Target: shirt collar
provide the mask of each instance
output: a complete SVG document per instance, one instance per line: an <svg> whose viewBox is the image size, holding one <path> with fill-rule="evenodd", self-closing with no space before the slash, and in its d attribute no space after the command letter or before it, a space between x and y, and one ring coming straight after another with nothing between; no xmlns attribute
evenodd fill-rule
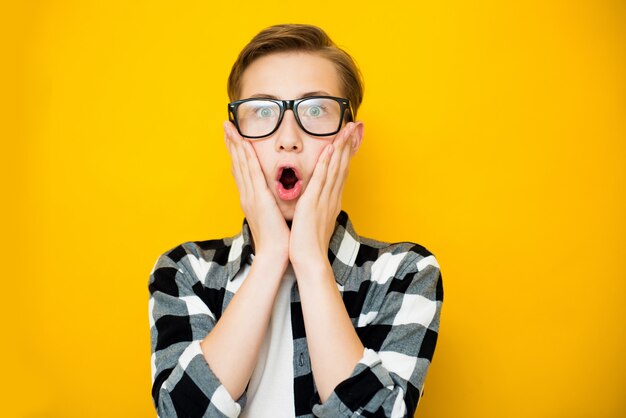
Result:
<svg viewBox="0 0 626 418"><path fill-rule="evenodd" d="M335 228L329 244L328 258L333 270L336 282L343 287L349 275L349 271L354 265L360 244L359 237L355 231L346 211L341 211L337 217L335 224ZM241 232L230 239L230 249L226 269L229 281L234 279L240 269L242 269L246 263L250 264L253 257L251 233L246 219L244 218Z"/></svg>

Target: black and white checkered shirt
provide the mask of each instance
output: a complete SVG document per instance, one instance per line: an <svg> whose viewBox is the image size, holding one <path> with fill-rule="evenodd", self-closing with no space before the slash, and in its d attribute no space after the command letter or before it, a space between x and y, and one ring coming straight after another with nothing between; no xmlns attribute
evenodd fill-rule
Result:
<svg viewBox="0 0 626 418"><path fill-rule="evenodd" d="M423 392L424 380L436 346L443 295L441 274L435 257L422 246L407 242L391 244L360 237L355 232L347 214L342 211L337 218L337 224L330 243L328 254L339 290L350 318L365 349L363 356L349 377L338 385L324 404L320 401L312 374L297 283L291 289L291 317L293 338L294 404L297 417L412 417ZM238 417L246 403L246 393L234 401L206 362L199 344L212 329L237 291L233 279L246 263L251 263L251 234L245 219L241 233L231 238L183 243L159 256L149 279L149 312L151 335L152 395L159 417Z"/></svg>

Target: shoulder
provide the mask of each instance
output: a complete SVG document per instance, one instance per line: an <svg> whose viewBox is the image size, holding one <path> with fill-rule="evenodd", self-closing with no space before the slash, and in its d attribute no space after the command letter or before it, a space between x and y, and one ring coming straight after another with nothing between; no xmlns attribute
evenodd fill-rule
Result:
<svg viewBox="0 0 626 418"><path fill-rule="evenodd" d="M407 241L391 243L364 237L359 237L359 247L354 265L358 270L358 282L366 281L370 284L370 288L386 293L390 291L432 293L434 298L443 299L443 287L439 263L434 254L422 245Z"/></svg>
<svg viewBox="0 0 626 418"><path fill-rule="evenodd" d="M423 246L414 242L405 241L392 243L373 239L365 237L359 237L359 249L357 254L356 263L359 267L371 263L372 267L376 266L378 267L383 265L387 266L391 265L396 266L395 270L421 271L429 265L439 269L439 265L434 254Z"/></svg>
<svg viewBox="0 0 626 418"><path fill-rule="evenodd" d="M229 237L197 241L187 241L170 248L159 255L151 272L151 282L156 278L165 274L173 278L179 273L192 283L200 281L205 284L209 272L216 278L227 275L225 270L229 262L233 260L233 252L237 250L238 244L242 241L241 234Z"/></svg>
<svg viewBox="0 0 626 418"><path fill-rule="evenodd" d="M220 264L225 265L228 260L228 255L236 237L230 237L226 238L199 241L187 241L170 248L163 252L158 258L156 268L161 264L168 265L176 264L181 265L188 264L187 259L191 258L208 262L214 262Z"/></svg>

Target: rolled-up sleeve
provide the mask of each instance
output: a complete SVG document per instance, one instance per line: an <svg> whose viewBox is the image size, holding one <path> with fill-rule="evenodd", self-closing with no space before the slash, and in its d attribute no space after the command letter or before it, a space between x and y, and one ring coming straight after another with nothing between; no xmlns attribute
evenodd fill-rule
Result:
<svg viewBox="0 0 626 418"><path fill-rule="evenodd" d="M391 279L386 281L385 294L380 305L361 314L365 324L359 324L356 330L365 348L362 356L349 377L337 385L327 400L322 404L314 401L313 412L317 417L359 417L364 416L399 417L413 417L423 390L425 377L433 356L438 334L443 296L442 279L438 263L433 255L425 256L409 252Z"/></svg>
<svg viewBox="0 0 626 418"><path fill-rule="evenodd" d="M198 281L185 267L169 258L165 254L159 257L150 275L149 284L149 312L151 343L152 398L158 415L162 418L185 417L238 417L246 401L246 392L235 402L211 369L201 350L200 343L215 325L216 318L207 305L193 290Z"/></svg>

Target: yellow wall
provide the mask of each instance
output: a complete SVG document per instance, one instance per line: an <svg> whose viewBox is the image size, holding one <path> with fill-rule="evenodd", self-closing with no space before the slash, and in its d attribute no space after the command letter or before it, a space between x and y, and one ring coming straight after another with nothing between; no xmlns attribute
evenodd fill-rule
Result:
<svg viewBox="0 0 626 418"><path fill-rule="evenodd" d="M259 30L273 23L301 22L318 24L358 59L366 80L366 92L361 114L367 134L351 169L344 204L360 234L390 240L411 239L435 252L444 271L445 299L440 338L418 417L620 417L626 415L625 307L626 285L626 9L622 1L542 1L352 2L348 1L276 2L239 0L235 2L75 1L31 1L10 10L2 5L1 18L3 99L1 145L3 287L1 308L2 328L2 417L151 417L147 279L157 255L178 243L235 234L242 219L220 128L226 116L225 80L237 52Z"/></svg>

